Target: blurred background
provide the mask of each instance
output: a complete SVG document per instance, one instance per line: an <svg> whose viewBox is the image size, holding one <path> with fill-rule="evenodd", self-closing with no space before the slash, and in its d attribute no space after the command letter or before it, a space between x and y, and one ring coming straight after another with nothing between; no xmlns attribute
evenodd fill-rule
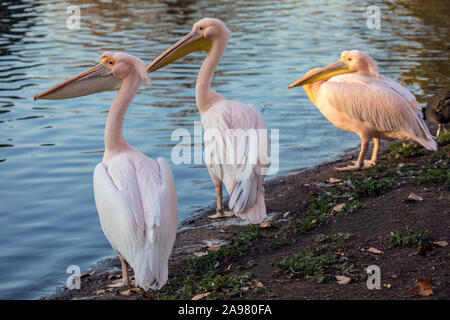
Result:
<svg viewBox="0 0 450 320"><path fill-rule="evenodd" d="M287 86L313 67L328 65L337 60L344 49L359 49L368 53L378 62L381 73L406 85L422 104L432 94L449 88L449 59L450 51L449 22L450 2L437 0L372 1L280 0L239 1L235 0L111 1L1 1L0 9L0 299L33 299L53 292L57 286L64 285L67 277L66 268L74 263L86 272L96 261L114 254L100 227L93 197L92 172L102 157L104 122L115 93L109 92L71 100L53 101L33 101L34 95L96 64L102 51L123 51L137 56L149 63L168 47L188 32L196 21L204 17L220 17L232 31L231 41L213 80L213 87L227 98L253 104L262 111L269 129L279 129L280 159L278 175L288 174L324 161L360 143L358 135L338 129L325 119L308 99L302 88L287 90ZM194 121L201 120L195 104L195 80L205 53L195 53L153 74L151 87L142 86L127 114L124 125L125 137L129 143L149 156L170 158L171 149L179 141L171 141L172 130L185 127L193 135ZM172 164L179 200L180 221L216 200L213 186L205 166ZM381 29L367 28L367 6L376 4L381 9ZM76 4L81 10L80 30L67 29L67 8Z"/></svg>

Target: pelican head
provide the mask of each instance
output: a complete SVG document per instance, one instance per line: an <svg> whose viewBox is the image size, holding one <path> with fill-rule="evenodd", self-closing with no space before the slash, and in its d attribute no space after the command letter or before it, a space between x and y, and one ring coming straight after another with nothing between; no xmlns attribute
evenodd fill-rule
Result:
<svg viewBox="0 0 450 320"><path fill-rule="evenodd" d="M52 100L74 98L92 94L100 92L116 90L120 88L122 84L122 80L133 70L137 72L144 81L148 82L148 75L143 61L130 55L123 53L116 53L106 52L101 55L99 64L92 68L75 76L56 85L50 89L34 97L35 100L40 99Z"/></svg>
<svg viewBox="0 0 450 320"><path fill-rule="evenodd" d="M339 60L334 63L322 68L318 68L310 71L304 77L288 86L289 89L295 87L313 83L322 80L327 80L332 77L337 75L349 73L356 73L371 77L378 77L378 68L374 60L367 54L359 50L353 50L349 51L343 51Z"/></svg>
<svg viewBox="0 0 450 320"><path fill-rule="evenodd" d="M211 48L213 43L217 40L223 40L220 42L226 44L231 34L230 30L226 26L222 21L212 18L204 18L194 24L192 31L168 49L153 61L147 68L147 72L153 72L195 51L205 51L208 53Z"/></svg>

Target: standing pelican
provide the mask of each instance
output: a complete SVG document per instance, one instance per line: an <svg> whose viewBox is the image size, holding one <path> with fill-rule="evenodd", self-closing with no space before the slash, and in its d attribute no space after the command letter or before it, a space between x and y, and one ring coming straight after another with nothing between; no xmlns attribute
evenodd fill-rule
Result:
<svg viewBox="0 0 450 320"><path fill-rule="evenodd" d="M326 67L312 69L302 78L288 87L303 86L309 98L329 121L339 128L359 134L362 142L361 149L357 162L353 165L336 169L340 171L355 170L376 164L380 139L392 139L413 140L418 142L429 150L436 150L437 146L430 133L424 121L420 107L415 98L406 88L394 81L379 74L375 61L367 54L358 50L342 51L340 60ZM364 157L368 149L369 143L373 139L374 145L371 161L364 161Z"/></svg>
<svg viewBox="0 0 450 320"><path fill-rule="evenodd" d="M129 286L130 282L128 274L128 264L133 268L135 275L135 284L145 289L159 289L166 283L168 276L168 260L174 244L178 225L178 217L177 198L174 180L169 164L165 159L159 158L155 161L132 147L125 141L122 130L124 116L143 80L149 84L149 78L144 64L139 58L126 54L105 52L100 59L100 64L91 69L63 82L35 97L35 99L57 99L75 97L120 87L107 116L105 132L105 150L102 162L96 166L93 179L95 200L102 228L106 237L120 258L122 269L122 279L110 286L115 287Z"/></svg>
<svg viewBox="0 0 450 320"><path fill-rule="evenodd" d="M194 24L192 31L153 61L147 68L148 72L153 72L169 64L194 51L206 51L207 55L199 73L196 85L196 100L206 137L208 130L217 132L223 142L222 156L208 154L206 158L209 172L216 189L217 205L217 213L209 217L216 218L231 216L224 212L222 204L222 185L224 184L230 195L229 206L233 213L253 223L258 223L266 217L263 182L264 178L263 172L268 164L268 143L266 125L261 113L252 105L226 99L211 89L211 82L216 68L221 60L231 34L229 30L223 22L217 19L205 18ZM256 161L250 161L248 146L244 146L246 138L243 134L237 134L238 144L237 158L241 160L238 164L224 161L224 154L228 155L235 151L227 142L233 134L233 129L235 134L238 130L244 131L253 130L266 133L261 139L250 147L258 148Z"/></svg>

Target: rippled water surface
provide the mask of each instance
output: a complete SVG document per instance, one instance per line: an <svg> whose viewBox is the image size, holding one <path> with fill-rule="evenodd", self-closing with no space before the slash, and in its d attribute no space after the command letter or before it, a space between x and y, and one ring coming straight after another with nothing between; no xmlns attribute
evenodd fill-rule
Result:
<svg viewBox="0 0 450 320"><path fill-rule="evenodd" d="M449 10L447 1L428 1L426 8L417 1L385 2L381 4L381 30L369 30L366 25L367 2L314 0L302 1L279 0L275 1L131 1L112 3L108 1L80 1L81 30L66 29L66 8L77 1L1 1L0 17L0 298L31 299L50 293L58 286L65 284L67 266L75 264L85 271L97 261L114 254L99 225L92 192L92 172L102 156L104 122L115 93L109 92L76 99L59 101L33 101L33 96L58 82L94 65L103 51L125 51L139 57L148 63L190 30L193 23L205 16L221 18L232 31L232 38L214 78L213 87L225 97L253 104L262 111L269 128L280 130L280 175L319 163L359 143L359 138L354 134L337 129L326 120L309 101L301 87L287 91L287 85L296 80L311 68L328 64L337 60L342 50L356 48L367 51L378 61L382 73L406 84L418 97L422 103L429 94L448 86L448 19L444 16ZM163 156L169 159L172 146L179 141L171 141L171 133L176 128L185 128L193 134L194 121L200 119L195 103L195 81L204 53L195 53L153 74L151 86L141 88L126 116L124 128L128 142L151 157ZM215 200L213 185L204 166L172 165L177 185L180 219L184 219Z"/></svg>

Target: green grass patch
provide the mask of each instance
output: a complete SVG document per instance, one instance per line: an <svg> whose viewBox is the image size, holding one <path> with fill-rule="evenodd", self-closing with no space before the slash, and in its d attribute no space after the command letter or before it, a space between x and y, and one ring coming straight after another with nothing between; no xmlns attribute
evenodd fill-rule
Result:
<svg viewBox="0 0 450 320"><path fill-rule="evenodd" d="M341 271L352 272L356 271L355 265L349 265L343 258L339 257L334 253L324 252L324 247L319 247L318 249L302 251L290 256L284 258L274 265L279 270L292 276L301 275L307 277L314 277L317 282L321 283L327 279L333 278L337 270Z"/></svg>
<svg viewBox="0 0 450 320"><path fill-rule="evenodd" d="M320 243L329 242L334 242L340 245L341 245L347 240L350 238L350 233L335 233L337 234L332 234L328 235L324 234L321 234L316 237L315 241Z"/></svg>
<svg viewBox="0 0 450 320"><path fill-rule="evenodd" d="M400 246L402 247L410 245L420 245L426 240L430 237L429 231L424 231L412 229L407 226L399 231L395 231L391 232L390 237L390 241L393 246Z"/></svg>
<svg viewBox="0 0 450 320"><path fill-rule="evenodd" d="M216 265L221 263L226 257L239 256L247 252L252 245L253 241L259 238L269 236L257 225L249 225L242 233L234 234L230 243L220 248L219 250L210 252L205 256L189 258L185 262L189 270L195 273L203 273L209 271L213 271L216 269Z"/></svg>
<svg viewBox="0 0 450 320"><path fill-rule="evenodd" d="M413 157L417 157L423 155L427 152L425 148L419 144L414 142L396 142L391 144L390 149L388 155L389 158L398 159L404 159Z"/></svg>

